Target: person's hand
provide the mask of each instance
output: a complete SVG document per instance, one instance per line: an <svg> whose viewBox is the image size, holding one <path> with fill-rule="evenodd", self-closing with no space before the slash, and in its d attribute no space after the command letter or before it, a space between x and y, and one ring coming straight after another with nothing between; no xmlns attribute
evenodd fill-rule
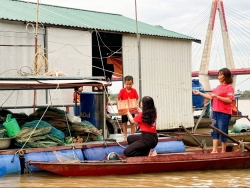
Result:
<svg viewBox="0 0 250 188"><path fill-rule="evenodd" d="M197 95L201 93L197 90L193 90L193 93Z"/></svg>
<svg viewBox="0 0 250 188"><path fill-rule="evenodd" d="M137 110L139 113L143 111L138 107Z"/></svg>
<svg viewBox="0 0 250 188"><path fill-rule="evenodd" d="M108 113L106 113L106 117L110 119L110 117Z"/></svg>
<svg viewBox="0 0 250 188"><path fill-rule="evenodd" d="M214 93L211 93L212 98L219 96L218 95Z"/></svg>
<svg viewBox="0 0 250 188"><path fill-rule="evenodd" d="M129 111L128 109L127 113L127 117L130 119L128 120L132 119L133 119L133 118L130 112Z"/></svg>
<svg viewBox="0 0 250 188"><path fill-rule="evenodd" d="M132 114L130 113L128 109L127 114L128 116Z"/></svg>

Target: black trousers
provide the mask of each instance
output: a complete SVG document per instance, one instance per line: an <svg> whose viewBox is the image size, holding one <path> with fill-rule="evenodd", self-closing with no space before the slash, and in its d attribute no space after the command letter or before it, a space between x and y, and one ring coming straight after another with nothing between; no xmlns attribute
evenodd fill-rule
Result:
<svg viewBox="0 0 250 188"><path fill-rule="evenodd" d="M158 142L158 138L157 133L153 134L155 133L140 132L142 133L137 135L130 135L127 137L127 141L129 145L125 148L124 152L123 152L125 156L129 157L138 156L148 156L150 150L156 146Z"/></svg>

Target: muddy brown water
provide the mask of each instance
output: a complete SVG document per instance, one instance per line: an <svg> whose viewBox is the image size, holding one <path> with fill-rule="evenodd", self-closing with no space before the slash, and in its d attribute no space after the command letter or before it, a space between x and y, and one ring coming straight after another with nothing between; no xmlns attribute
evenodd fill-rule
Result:
<svg viewBox="0 0 250 188"><path fill-rule="evenodd" d="M6 175L0 179L0 187L250 187L250 168L245 170L227 170L205 171L193 171L179 172L163 173L145 174L141 174L121 176L114 176L92 177L66 177L45 172L34 173L30 174L18 175Z"/></svg>

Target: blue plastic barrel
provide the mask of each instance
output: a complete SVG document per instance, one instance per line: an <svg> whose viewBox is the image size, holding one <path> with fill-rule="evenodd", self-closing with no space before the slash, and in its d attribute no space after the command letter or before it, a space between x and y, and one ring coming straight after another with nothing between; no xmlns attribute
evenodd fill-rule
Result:
<svg viewBox="0 0 250 188"><path fill-rule="evenodd" d="M82 120L85 120L91 122L96 128L100 129L102 124L103 126L104 124L104 119L103 121L104 113L103 92L82 92L80 96L80 116Z"/></svg>
<svg viewBox="0 0 250 188"><path fill-rule="evenodd" d="M203 108L204 106L204 98L202 96L198 95L192 94L192 105L196 107L194 108ZM199 90L200 92L204 92L204 89L202 85L199 81L198 79L193 79L192 82L192 90Z"/></svg>
<svg viewBox="0 0 250 188"><path fill-rule="evenodd" d="M21 170L19 156L17 155L11 154L13 155L0 155L0 177L4 176L6 174L13 174L15 173L20 174ZM14 157L14 161L13 158L13 156ZM12 161L13 160L13 163Z"/></svg>
<svg viewBox="0 0 250 188"><path fill-rule="evenodd" d="M33 152L35 153L31 153L25 154L25 161L41 161L45 162L54 161L58 161L58 159L56 155L52 152ZM66 160L70 159L74 157L78 158L80 160L84 160L82 150L80 149L76 149L74 150L64 150L56 151L58 155L62 158ZM31 171L41 171L41 169L36 167L32 165L29 165L28 168Z"/></svg>
<svg viewBox="0 0 250 188"><path fill-rule="evenodd" d="M182 140L177 140L179 141L170 141L162 142L158 142L157 146L154 148L153 149L154 151L155 149L157 153L175 152L184 152L186 150L185 147L185 146Z"/></svg>
<svg viewBox="0 0 250 188"><path fill-rule="evenodd" d="M83 153L84 157L88 160L103 160L108 154L112 152L116 152L118 154L123 154L124 148L123 148L120 146L108 146L106 147L99 147L83 149Z"/></svg>
<svg viewBox="0 0 250 188"><path fill-rule="evenodd" d="M124 148L123 148L120 146L108 146L106 147L99 147L83 149L83 154L85 159L90 160L103 160L109 153L114 152L118 153L119 154L123 154ZM185 146L182 140L177 140L179 141L168 141L158 142L157 146L154 148L153 149L154 151L155 149L157 153L176 152L182 152L186 151ZM127 147L127 145L123 145L126 147Z"/></svg>

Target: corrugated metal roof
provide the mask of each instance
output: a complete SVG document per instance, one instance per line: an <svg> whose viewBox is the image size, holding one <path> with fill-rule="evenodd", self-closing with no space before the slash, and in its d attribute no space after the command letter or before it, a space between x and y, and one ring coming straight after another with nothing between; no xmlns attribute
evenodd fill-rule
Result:
<svg viewBox="0 0 250 188"><path fill-rule="evenodd" d="M45 25L55 25L67 27L74 27L88 29L95 29L105 31L117 32L126 33L136 33L136 24L135 20L128 18L118 14L105 13L64 7L50 5L40 4L39 9L39 23L43 23ZM17 21L30 22L36 22L36 3L34 3L16 0L0 0L0 19L13 20ZM140 34L144 35L161 36L161 37L176 38L191 40L196 42L200 42L200 40L168 30L158 26L153 26L142 22L138 22L138 29Z"/></svg>

